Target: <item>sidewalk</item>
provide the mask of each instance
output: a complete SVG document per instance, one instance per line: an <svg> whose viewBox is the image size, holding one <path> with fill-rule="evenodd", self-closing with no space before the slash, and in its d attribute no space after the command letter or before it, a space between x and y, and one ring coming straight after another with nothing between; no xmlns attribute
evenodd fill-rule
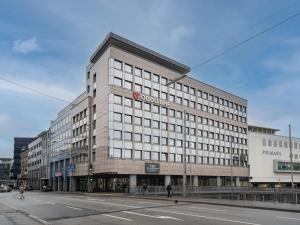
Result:
<svg viewBox="0 0 300 225"><path fill-rule="evenodd" d="M300 213L300 204L293 204L273 202L270 201L266 202L258 201L238 200L218 199L208 198L194 197L190 197L174 196L168 199L166 196L156 195L137 195L121 193L81 193L88 196L101 197L112 197L140 199L158 200L174 202L176 199L180 203L211 204L216 205L236 207L255 208L257 209L274 210Z"/></svg>
<svg viewBox="0 0 300 225"><path fill-rule="evenodd" d="M31 218L27 215L18 210L16 210L0 202L0 224L3 225L22 225L26 224L35 225L41 225L41 223L37 222L37 221Z"/></svg>

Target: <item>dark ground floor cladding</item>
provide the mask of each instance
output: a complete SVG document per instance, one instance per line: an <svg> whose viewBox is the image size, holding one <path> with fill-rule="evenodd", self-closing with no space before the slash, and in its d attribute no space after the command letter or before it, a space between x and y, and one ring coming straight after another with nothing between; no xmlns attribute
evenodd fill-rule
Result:
<svg viewBox="0 0 300 225"><path fill-rule="evenodd" d="M182 185L183 181L183 176L148 175L128 175L106 174L102 174L100 175L85 176L77 177L73 177L73 183L75 191L88 191L89 186L91 188L90 191L95 192L124 192L127 188L131 186L135 186L140 187L145 185L150 186L166 186L170 184L174 186L178 186ZM224 177L202 176L187 176L187 186L230 186L231 182L231 177ZM248 184L248 177L233 177L233 184L236 186L244 186Z"/></svg>

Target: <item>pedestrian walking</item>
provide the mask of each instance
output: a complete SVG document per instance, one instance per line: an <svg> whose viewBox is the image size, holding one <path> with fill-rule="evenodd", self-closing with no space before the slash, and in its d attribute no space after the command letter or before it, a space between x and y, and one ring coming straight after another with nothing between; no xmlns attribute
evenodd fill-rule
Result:
<svg viewBox="0 0 300 225"><path fill-rule="evenodd" d="M20 194L20 199L22 200L26 197L24 196L25 188L23 186L20 186L19 190Z"/></svg>
<svg viewBox="0 0 300 225"><path fill-rule="evenodd" d="M171 197L172 188L171 184L169 184L166 189L168 194L168 197Z"/></svg>
<svg viewBox="0 0 300 225"><path fill-rule="evenodd" d="M143 185L143 194L144 196L147 190L147 184L145 182Z"/></svg>

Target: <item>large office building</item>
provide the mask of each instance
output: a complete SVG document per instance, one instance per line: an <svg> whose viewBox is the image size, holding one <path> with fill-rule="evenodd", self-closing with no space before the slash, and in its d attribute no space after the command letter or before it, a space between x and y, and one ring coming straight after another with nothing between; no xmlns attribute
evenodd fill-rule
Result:
<svg viewBox="0 0 300 225"><path fill-rule="evenodd" d="M15 180L17 180L18 176L21 172L21 152L24 147L26 148L30 142L31 142L36 138L28 137L15 137L14 140L14 156L13 161L12 174L11 178Z"/></svg>
<svg viewBox="0 0 300 225"><path fill-rule="evenodd" d="M52 186L53 190L62 191L68 191L70 187L70 183L69 170L68 170L70 163L71 139L71 117L70 115L72 107L72 104L69 105L62 109L57 115L57 116L51 123L50 129L51 133L51 140L50 157L49 161L50 165L50 181L49 186Z"/></svg>
<svg viewBox="0 0 300 225"><path fill-rule="evenodd" d="M72 122L72 159L75 164L74 177L77 190L119 191L126 186L133 187L145 184L150 185L181 185L184 166L184 153L186 149L187 173L187 183L194 186L205 185L229 186L231 174L236 185L242 185L247 182L249 177L248 158L248 149L247 100L204 83L189 76L168 86L169 81L186 74L190 71L189 67L117 35L110 33L92 55L86 73L86 92L77 99L71 112Z"/></svg>
<svg viewBox="0 0 300 225"><path fill-rule="evenodd" d="M256 186L269 187L280 187L291 186L292 180L291 172L293 171L293 180L295 185L300 186L300 138L292 138L292 158L293 164L291 164L290 152L290 142L289 137L275 134L280 130L271 128L255 126L250 125L248 129L249 147L249 159L251 183ZM291 169L291 165L294 167Z"/></svg>

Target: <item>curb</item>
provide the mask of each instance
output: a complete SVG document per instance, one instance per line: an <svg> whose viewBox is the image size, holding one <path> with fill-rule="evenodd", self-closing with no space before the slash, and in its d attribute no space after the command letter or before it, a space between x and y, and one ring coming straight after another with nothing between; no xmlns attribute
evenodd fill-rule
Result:
<svg viewBox="0 0 300 225"><path fill-rule="evenodd" d="M135 199L133 198L140 199L154 200L165 201L174 201L186 203L200 204L215 205L225 206L234 207L249 208L256 209L269 210L280 211L291 212L300 213L300 210L289 209L270 207L255 206L247 205L241 205L217 202L200 201L184 200L173 198L174 199L156 198L143 197L135 196L123 196L125 197Z"/></svg>

